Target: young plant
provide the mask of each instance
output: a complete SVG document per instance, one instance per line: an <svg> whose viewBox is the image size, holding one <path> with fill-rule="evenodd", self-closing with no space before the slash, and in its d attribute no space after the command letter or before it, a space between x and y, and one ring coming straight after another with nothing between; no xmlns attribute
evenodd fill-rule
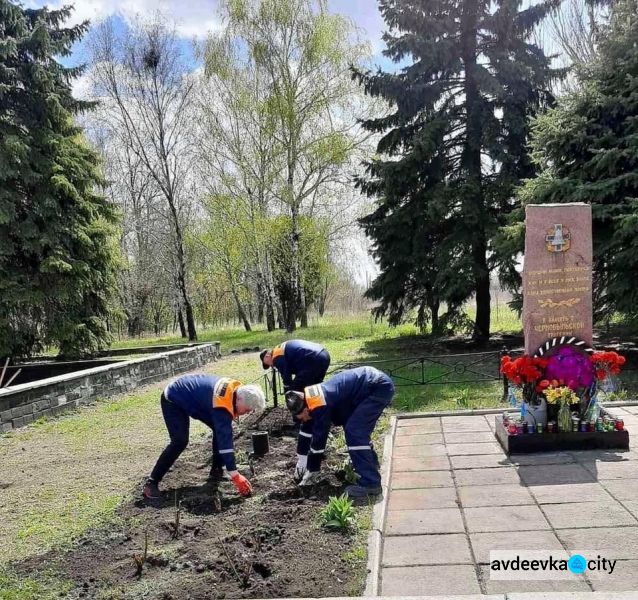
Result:
<svg viewBox="0 0 638 600"><path fill-rule="evenodd" d="M346 458L342 464L343 477L345 482L351 484L357 484L358 476L354 469L354 468L350 459Z"/></svg>
<svg viewBox="0 0 638 600"><path fill-rule="evenodd" d="M347 530L354 524L355 514L352 501L345 495L337 497L330 497L328 503L322 510L320 514L323 526L328 528L332 528L342 530Z"/></svg>
<svg viewBox="0 0 638 600"><path fill-rule="evenodd" d="M141 578L143 571L144 566L147 561L148 557L148 528L145 532L144 545L143 550L141 554L134 554L133 558L136 568L136 577Z"/></svg>
<svg viewBox="0 0 638 600"><path fill-rule="evenodd" d="M170 524L172 529L171 535L173 539L178 539L180 532L180 525L181 509L182 503L180 499L178 502L177 491L175 494L175 517L174 522Z"/></svg>

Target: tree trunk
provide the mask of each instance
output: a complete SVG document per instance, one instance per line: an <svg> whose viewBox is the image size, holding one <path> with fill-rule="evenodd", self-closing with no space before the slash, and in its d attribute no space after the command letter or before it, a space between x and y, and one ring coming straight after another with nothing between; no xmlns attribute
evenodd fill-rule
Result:
<svg viewBox="0 0 638 600"><path fill-rule="evenodd" d="M181 337L186 338L188 337L187 334L184 320L181 308L177 308L177 318L179 326Z"/></svg>
<svg viewBox="0 0 638 600"><path fill-rule="evenodd" d="M472 228L471 246L472 264L477 309L473 335L474 340L482 345L489 339L490 319L490 307L489 272L487 268L487 246L485 226L485 204L482 183L481 151L483 134L482 108L478 85L477 40L478 5L477 0L465 0L461 22L462 52L465 74L464 86L467 118L467 134L461 160L462 167L466 174L467 180L465 184L464 196L465 219Z"/></svg>
<svg viewBox="0 0 638 600"><path fill-rule="evenodd" d="M197 341L196 329L193 311L186 285L186 268L183 247L183 241L181 235L181 228L175 222L177 243L178 265L178 289L180 293L182 303L185 311L188 336L189 341Z"/></svg>
<svg viewBox="0 0 638 600"><path fill-rule="evenodd" d="M264 320L264 310L265 300L264 287L262 283L258 283L256 291L257 316L257 322L261 324Z"/></svg>
<svg viewBox="0 0 638 600"><path fill-rule="evenodd" d="M440 303L438 299L431 299L429 302L429 309L431 314L432 330L432 334L437 334L441 332L439 330L440 326L439 313Z"/></svg>
<svg viewBox="0 0 638 600"><path fill-rule="evenodd" d="M277 326L279 329L284 330L286 327L286 323L285 316L284 307L283 303L279 302L276 306Z"/></svg>
<svg viewBox="0 0 638 600"><path fill-rule="evenodd" d="M245 330L249 332L252 331L250 322L247 316L244 308L237 298L237 309L238 313L237 317L243 324Z"/></svg>
<svg viewBox="0 0 638 600"><path fill-rule="evenodd" d="M308 309L306 299L305 291L305 287L302 279L300 277L299 284L299 301L300 321L300 325L303 329L308 327Z"/></svg>
<svg viewBox="0 0 638 600"><path fill-rule="evenodd" d="M276 327L276 320L275 313L277 305L277 301L272 271L272 267L269 254L266 253L264 264L264 280L265 302L266 322L268 331L273 331Z"/></svg>
<svg viewBox="0 0 638 600"><path fill-rule="evenodd" d="M288 150L287 171L287 185L288 201L290 205L292 229L290 239L291 263L291 270L289 282L290 292L289 304L286 311L286 330L290 333L295 331L298 308L301 274L300 276L299 238L300 240L299 207L295 195L294 184L296 161L294 142L292 140Z"/></svg>
<svg viewBox="0 0 638 600"><path fill-rule="evenodd" d="M473 337L476 342L480 344L484 344L489 340L490 334L491 303L490 286L490 279L487 261L487 254L486 245L483 238L480 244L478 240L474 243L473 252L473 256L475 273L476 291L476 316Z"/></svg>
<svg viewBox="0 0 638 600"><path fill-rule="evenodd" d="M318 311L320 316L323 317L326 309L328 297L330 290L331 285L330 282L330 278L327 276L324 281L321 288L318 300ZM352 298L347 299L352 303Z"/></svg>
<svg viewBox="0 0 638 600"><path fill-rule="evenodd" d="M247 316L246 310L242 304L237 291L236 285L234 279L230 273L228 273L231 289L231 293L235 302L237 311L237 316L238 320L242 322L244 327L246 331L252 331L250 322Z"/></svg>

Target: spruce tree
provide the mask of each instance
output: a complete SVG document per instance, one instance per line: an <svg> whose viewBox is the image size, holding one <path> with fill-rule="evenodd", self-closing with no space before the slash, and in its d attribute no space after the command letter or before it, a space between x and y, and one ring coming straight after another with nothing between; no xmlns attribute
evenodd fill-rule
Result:
<svg viewBox="0 0 638 600"><path fill-rule="evenodd" d="M71 357L93 353L109 342L106 326L109 296L113 290L116 263L113 239L115 213L99 193L101 181L97 154L84 142L81 130L74 122L74 115L91 106L72 97L71 82L82 70L62 66L54 57L67 56L73 43L79 40L86 30L86 24L68 28L63 26L70 13L70 8L52 11L46 9L28 10L7 0L0 0L0 206L0 356L26 356L51 345L57 346L63 355Z"/></svg>
<svg viewBox="0 0 638 600"><path fill-rule="evenodd" d="M557 106L535 119L532 140L533 157L539 168L539 176L527 181L520 191L521 207L511 215L511 224L502 231L498 245L504 275L513 289L517 290L521 279L515 271L516 258L524 249L524 206L529 203L587 202L592 205L594 260L594 305L596 318L609 317L615 310L635 317L638 313L638 289L635 284L638 267L638 4L635 0L619 0L612 5L610 23L601 32L599 40L599 54L592 64L579 66L576 90L560 99Z"/></svg>
<svg viewBox="0 0 638 600"><path fill-rule="evenodd" d="M393 108L389 115L362 123L368 131L382 134L378 147L379 158L367 164L367 175L358 182L366 193L379 199L377 209L362 221L383 271L368 294L381 302L378 313L388 313L395 322L408 309L416 307L421 320L432 318L439 303L447 303L447 318L458 317L464 301L474 294L478 308L472 334L479 343L488 339L490 327L490 301L491 241L498 226L513 207L512 190L521 178L532 174L526 148L529 115L552 99L548 87L555 74L543 52L529 40L531 32L557 2L553 0L522 10L520 0L379 0L380 9L390 32L385 34L385 55L396 62L412 62L397 72L354 72L369 94L385 98Z"/></svg>

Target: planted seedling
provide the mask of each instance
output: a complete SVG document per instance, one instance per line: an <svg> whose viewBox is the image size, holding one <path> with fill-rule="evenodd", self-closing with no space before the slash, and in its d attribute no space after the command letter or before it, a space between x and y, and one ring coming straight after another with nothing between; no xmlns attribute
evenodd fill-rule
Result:
<svg viewBox="0 0 638 600"><path fill-rule="evenodd" d="M143 571L144 566L147 561L148 555L148 530L146 530L145 535L144 546L142 554L136 554L133 556L134 562L136 566L136 577L141 578Z"/></svg>
<svg viewBox="0 0 638 600"><path fill-rule="evenodd" d="M338 497L330 497L327 504L322 510L320 514L323 526L329 528L342 530L346 530L353 526L355 521L355 512L352 502L345 494Z"/></svg>
<svg viewBox="0 0 638 600"><path fill-rule="evenodd" d="M177 492L175 492L175 519L173 523L171 523L172 531L171 535L173 539L178 539L180 532L180 524L181 508L182 502L178 500Z"/></svg>
<svg viewBox="0 0 638 600"><path fill-rule="evenodd" d="M217 537L221 546L232 573L242 588L248 587L250 582L253 566L251 561L244 565L239 565L234 561L229 552L223 539Z"/></svg>
<svg viewBox="0 0 638 600"><path fill-rule="evenodd" d="M345 482L352 484L356 484L358 480L358 476L354 469L353 465L349 458L348 458L343 461L342 466L343 477Z"/></svg>
<svg viewBox="0 0 638 600"><path fill-rule="evenodd" d="M222 500L221 495L218 489L213 490L212 498L213 512L217 513L221 513L222 511Z"/></svg>

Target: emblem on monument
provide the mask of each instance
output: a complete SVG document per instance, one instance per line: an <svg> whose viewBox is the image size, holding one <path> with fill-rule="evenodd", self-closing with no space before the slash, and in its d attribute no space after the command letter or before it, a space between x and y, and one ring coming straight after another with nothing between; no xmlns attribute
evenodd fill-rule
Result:
<svg viewBox="0 0 638 600"><path fill-rule="evenodd" d="M554 224L553 227L548 230L545 240L547 250L552 253L566 252L571 247L571 235L569 229L561 224Z"/></svg>

